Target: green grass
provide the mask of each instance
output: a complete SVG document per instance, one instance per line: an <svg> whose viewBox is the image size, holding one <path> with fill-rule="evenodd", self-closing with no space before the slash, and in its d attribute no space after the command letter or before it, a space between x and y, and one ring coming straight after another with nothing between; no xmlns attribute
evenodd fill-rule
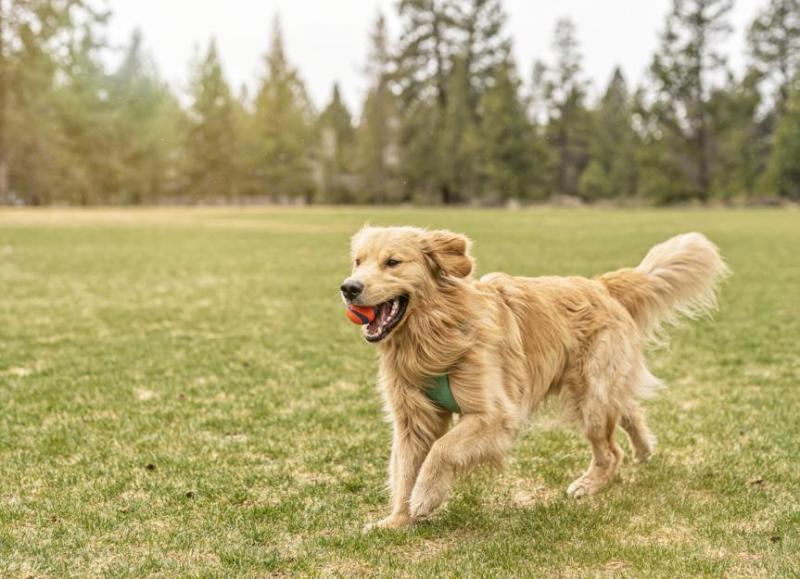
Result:
<svg viewBox="0 0 800 579"><path fill-rule="evenodd" d="M791 210L688 211L536 210L529 211L176 209L101 211L3 211L0 220L0 576L112 575L117 576L345 575L650 576L797 576L800 564L800 213ZM671 386L647 406L651 425L661 440L653 462L641 468L626 462L617 481L600 495L576 502L565 497L565 487L584 469L590 455L582 438L544 413L516 445L505 470L497 476L479 473L459 483L443 511L412 530L361 535L362 524L386 514L384 482L390 435L374 385L375 353L345 319L336 289L348 270L348 236L365 221L453 228L472 236L481 273L499 269L515 274L594 274L637 263L651 245L679 232L699 229L720 245L735 274L724 289L717 319L674 330L671 348L651 353L652 367Z"/></svg>

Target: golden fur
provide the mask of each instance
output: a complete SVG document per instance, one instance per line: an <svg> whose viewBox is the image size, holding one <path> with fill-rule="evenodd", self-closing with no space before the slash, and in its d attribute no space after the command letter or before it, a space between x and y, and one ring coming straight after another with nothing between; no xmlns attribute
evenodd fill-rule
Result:
<svg viewBox="0 0 800 579"><path fill-rule="evenodd" d="M661 325L681 315L693 318L716 307L716 287L728 271L715 246L699 232L680 235L652 248L639 266L590 279L579 277L515 277L495 272L475 280L468 238L448 231L428 231L411 227L363 228L352 239L353 275L348 279L362 282L364 290L353 303L372 306L402 294L410 297L406 314L390 334L377 344L380 355L379 384L394 431L389 470L391 515L366 527L403 528L428 515L444 501L456 473L482 463L498 464L533 412L547 396L557 395L590 443L593 457L587 471L570 485L567 492L575 497L593 494L611 480L624 454L614 440L618 423L628 435L637 461L646 461L652 453L653 440L637 403L661 383L647 369L643 352L647 342L657 338ZM427 378L447 373L462 416L453 427L450 414L433 404L423 392ZM387 266L387 259L399 260L399 265Z"/></svg>

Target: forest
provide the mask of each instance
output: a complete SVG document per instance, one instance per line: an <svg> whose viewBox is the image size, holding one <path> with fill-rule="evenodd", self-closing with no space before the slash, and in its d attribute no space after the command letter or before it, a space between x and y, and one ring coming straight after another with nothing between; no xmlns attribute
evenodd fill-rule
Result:
<svg viewBox="0 0 800 579"><path fill-rule="evenodd" d="M674 0L660 30L659 44L641 86L631 86L618 68L604 86L593 86L583 71L579 31L569 18L555 22L550 55L521 71L513 56L502 0L399 0L395 5L400 33L392 41L383 15L375 18L368 54L360 55L370 85L359 110L348 110L336 85L321 111L310 101L299 65L287 53L278 18L264 42L263 72L254 90L229 86L215 41L211 38L191 64L190 89L182 95L160 77L142 34L135 32L112 67L104 56L111 48L103 36L110 14L88 0L0 0L0 205L102 205L225 203L340 204L474 204L535 203L561 198L590 203L604 202L644 204L786 202L800 199L800 0L766 0L747 30L746 68L734 73L720 44L733 32L729 20L734 0Z"/></svg>

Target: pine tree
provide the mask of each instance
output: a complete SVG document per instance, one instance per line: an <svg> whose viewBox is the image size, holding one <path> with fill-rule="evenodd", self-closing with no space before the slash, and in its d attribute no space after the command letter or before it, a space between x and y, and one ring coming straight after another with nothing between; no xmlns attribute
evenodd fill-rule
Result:
<svg viewBox="0 0 800 579"><path fill-rule="evenodd" d="M796 88L790 93L785 112L781 118L775 134L774 144L771 152L767 169L763 179L764 192L795 200L800 200L800 88Z"/></svg>
<svg viewBox="0 0 800 579"><path fill-rule="evenodd" d="M632 125L632 115L630 97L622 71L617 68L599 105L593 112L593 127L589 149L591 160L580 181L580 192L582 196L592 199L634 195L637 188L636 162L637 136Z"/></svg>
<svg viewBox="0 0 800 579"><path fill-rule="evenodd" d="M709 102L713 86L713 75L725 69L725 58L718 50L717 43L731 33L727 18L734 0L673 0L672 12L668 15L659 51L654 57L651 69L656 91L657 109L663 127L677 136L683 150L680 154L686 157L686 164L692 167L687 175L692 190L686 194L705 200L709 197L713 175L712 140Z"/></svg>
<svg viewBox="0 0 800 579"><path fill-rule="evenodd" d="M482 185L482 147L478 112L472 103L473 94L465 58L456 57L449 76L448 91L448 101L439 142L437 161L440 165L440 174L451 190L457 193L458 199L476 199L481 195Z"/></svg>
<svg viewBox="0 0 800 579"><path fill-rule="evenodd" d="M777 86L777 108L779 115L788 101L791 83L800 65L800 0L770 0L769 4L759 12L749 28L748 35L749 54L757 70L770 82Z"/></svg>
<svg viewBox="0 0 800 579"><path fill-rule="evenodd" d="M0 205L6 204L9 200L8 158L7 147L8 87L8 79L5 35L6 37L6 23L7 17L5 9L4 1L0 0Z"/></svg>
<svg viewBox="0 0 800 579"><path fill-rule="evenodd" d="M712 184L712 192L715 197L724 198L743 198L757 194L759 176L764 170L767 161L771 128L771 120L761 119L759 112L764 102L759 87L761 74L757 71L751 70L739 81L731 75L726 85L714 91L710 101L711 118L715 121L712 130L715 137L715 158L717 166Z"/></svg>
<svg viewBox="0 0 800 579"><path fill-rule="evenodd" d="M687 193L690 189L685 169L682 136L673 131L665 130L661 108L658 103L651 104L646 88L639 88L632 98L633 113L637 119L637 135L639 142L635 157L638 179L638 195L649 202L660 205L687 199Z"/></svg>
<svg viewBox="0 0 800 579"><path fill-rule="evenodd" d="M481 96L488 87L498 68L505 66L511 52L511 41L505 32L506 17L501 0L466 0L455 5L454 24L461 37L458 43L458 56L464 68L469 87L469 102L473 114L477 113L478 103Z"/></svg>
<svg viewBox="0 0 800 579"><path fill-rule="evenodd" d="M513 91L518 92L519 84L509 69L511 42L504 31L506 18L500 0L467 0L453 5L453 31L457 38L450 61L447 90L447 103L442 129L439 161L443 180L453 192L454 200L480 199L485 185L508 187L508 182L499 184L499 178L486 179L487 171L498 177L500 167L495 161L490 168L482 143L482 114L487 108L480 105L489 91L496 89L489 100L491 113L499 118L516 114L517 99L505 93L513 84ZM519 194L516 190L512 192L496 192L491 196L496 199ZM508 111L498 110L503 105L510 107ZM523 119L522 129L527 128L527 119ZM504 83L502 87L495 86L498 81Z"/></svg>
<svg viewBox="0 0 800 579"><path fill-rule="evenodd" d="M585 104L587 83L582 77L582 61L574 23L568 19L563 19L557 22L553 44L556 54L556 63L547 73L546 93L548 101L548 115L547 138L554 150L556 159L555 166L554 189L562 194L573 195L578 194L580 177L588 162L588 143L590 124L590 118Z"/></svg>
<svg viewBox="0 0 800 579"><path fill-rule="evenodd" d="M271 47L266 56L266 74L255 100L254 128L256 148L252 165L249 171L252 193L268 196L276 199L301 198L307 201L313 189L311 174L310 152L313 145L313 111L304 85L286 57L280 23L277 16L274 21Z"/></svg>
<svg viewBox="0 0 800 579"><path fill-rule="evenodd" d="M533 192L535 185L532 180L532 167L539 157L533 138L532 128L528 120L526 105L520 98L520 83L513 63L510 58L503 66L496 67L491 83L481 99L480 111L482 120L480 135L483 145L481 150L486 181L486 192L490 199L501 200L526 197Z"/></svg>
<svg viewBox="0 0 800 579"><path fill-rule="evenodd" d="M31 204L44 204L58 199L61 192L74 191L73 184L82 170L80 160L71 159L65 132L62 106L65 93L63 86L56 88L55 75L68 70L72 57L80 51L84 36L94 26L103 22L106 15L95 10L87 0L14 0L9 8L7 3L0 1L0 202L23 202Z"/></svg>
<svg viewBox="0 0 800 579"><path fill-rule="evenodd" d="M331 100L320 116L318 123L318 128L320 136L321 150L320 154L322 199L326 201L351 201L352 187L346 180L352 171L354 138L355 134L351 114L341 99L338 84L334 84Z"/></svg>
<svg viewBox="0 0 800 579"><path fill-rule="evenodd" d="M390 89L391 60L386 29L385 18L379 13L371 39L371 47L366 69L370 88L362 108L361 120L356 135L356 158L355 165L360 181L360 189L359 200L380 203L399 200L399 185L396 178L398 159L397 128L399 123L396 99Z"/></svg>
<svg viewBox="0 0 800 579"><path fill-rule="evenodd" d="M177 185L173 166L180 147L181 132L185 123L182 110L166 85L159 79L153 63L144 50L141 33L135 31L120 66L109 79L109 102L113 111L114 143L108 153L107 163L114 167L116 183L109 185L117 201L128 203L141 203L156 200L165 195L174 193Z"/></svg>
<svg viewBox="0 0 800 579"><path fill-rule="evenodd" d="M113 105L108 100L109 79L99 55L101 45L92 30L86 27L79 42L72 46L68 52L63 70L63 81L56 90L60 131L64 138L59 159L64 165L66 178L59 187L59 195L62 201L82 205L110 203L115 183L114 167L108 167L108 151L113 149L114 115Z"/></svg>
<svg viewBox="0 0 800 579"><path fill-rule="evenodd" d="M456 201L457 193L448 178L441 157L448 103L448 89L453 56L457 50L456 14L453 0L400 0L398 10L403 26L395 61L395 69L392 77L403 111L401 130L401 171L406 178L407 193L438 198L444 204Z"/></svg>
<svg viewBox="0 0 800 579"><path fill-rule="evenodd" d="M236 146L238 141L234 128L234 105L230 89L225 79L215 43L212 39L205 54L194 66L190 89L192 100L185 149L185 192L192 199L233 198L237 193Z"/></svg>

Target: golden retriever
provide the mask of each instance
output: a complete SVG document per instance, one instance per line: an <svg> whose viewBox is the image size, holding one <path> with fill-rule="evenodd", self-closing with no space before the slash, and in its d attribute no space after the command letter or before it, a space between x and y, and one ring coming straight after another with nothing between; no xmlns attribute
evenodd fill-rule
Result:
<svg viewBox="0 0 800 579"><path fill-rule="evenodd" d="M547 396L558 396L591 445L592 457L589 468L566 489L570 497L593 495L611 480L624 454L614 440L617 424L627 433L637 462L649 459L654 441L637 402L661 383L646 368L644 345L658 337L661 325L682 315L692 319L716 307L717 285L729 272L715 245L699 233L682 234L652 248L640 265L590 279L579 277L516 277L496 272L474 279L469 238L446 230L430 231L412 227L365 227L352 238L353 271L340 288L347 304L375 307L376 319L362 327L365 339L376 344L380 354L379 384L393 428L393 441L389 465L390 515L364 528L402 528L428 515L444 501L456 474L482 463L499 464L532 413ZM453 427L452 413L425 395L433 377L447 375L461 417Z"/></svg>

